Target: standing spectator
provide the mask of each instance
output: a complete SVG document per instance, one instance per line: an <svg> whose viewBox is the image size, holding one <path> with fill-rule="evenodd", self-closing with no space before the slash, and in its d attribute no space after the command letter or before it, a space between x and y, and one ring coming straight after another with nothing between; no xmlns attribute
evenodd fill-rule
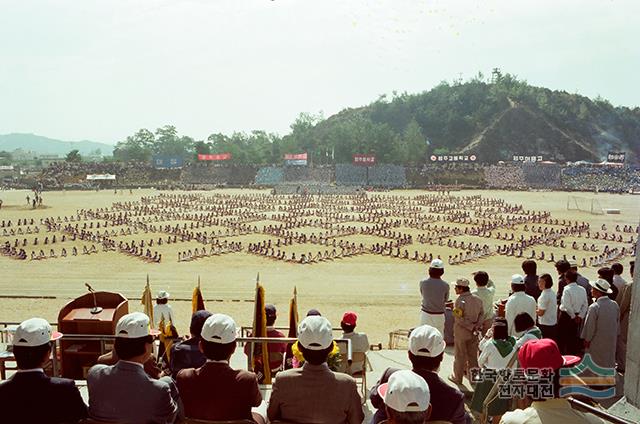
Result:
<svg viewBox="0 0 640 424"><path fill-rule="evenodd" d="M144 372L143 365L153 353L153 337L150 331L149 318L143 313L135 312L123 316L116 324L114 349L119 359L115 365L111 366L99 364L92 367L87 374L87 384L89 395L89 415L94 419L102 421L129 422L147 422L167 424L174 422L178 413L178 405L179 399L169 377L165 377L158 380L152 379Z"/></svg>
<svg viewBox="0 0 640 424"><path fill-rule="evenodd" d="M522 262L521 268L525 274L524 278L525 288L525 293L533 297L537 301L539 297L541 292L538 286L537 263L533 260L526 260Z"/></svg>
<svg viewBox="0 0 640 424"><path fill-rule="evenodd" d="M486 336L479 345L481 352L478 360L478 364L481 370L483 376L476 386L474 392L471 404L471 408L478 413L483 413L483 403L493 386L494 382L489 374L506 368L512 357L515 352L515 338L508 335L508 328L505 320L501 319L496 319L492 331L492 338ZM499 421L501 416L509 409L511 403L510 399L497 398L490 403L488 407L488 415L493 418L494 423Z"/></svg>
<svg viewBox="0 0 640 424"><path fill-rule="evenodd" d="M259 389L256 374L242 370L234 370L229 365L229 360L236 348L236 325L232 318L223 314L215 314L208 317L203 325L199 345L207 360L203 366L197 369L191 368L184 369L179 372L176 379L181 398L184 404L185 416L190 418L213 421L253 419L257 422L264 422L264 418L252 414L252 407L258 407L262 402L262 397Z"/></svg>
<svg viewBox="0 0 640 424"><path fill-rule="evenodd" d="M569 269L565 276L568 282L563 292L559 309L558 326L558 338L560 351L564 354L568 354L575 355L580 353L582 349L580 338L580 328L582 321L586 315L588 306L586 290L576 284L577 273Z"/></svg>
<svg viewBox="0 0 640 424"><path fill-rule="evenodd" d="M326 318L319 316L309 316L300 323L298 330L298 346L305 360L303 367L280 372L273 386L268 408L269 421L278 420L304 423L333 424L357 424L362 423L364 416L355 380L346 374L332 372L327 365L327 359L334 347L331 324Z"/></svg>
<svg viewBox="0 0 640 424"><path fill-rule="evenodd" d="M161 290L158 294L156 300L156 304L153 309L154 327L158 329L161 322L164 321L164 325L168 325L170 321L176 327L176 322L173 314L172 307L168 303L170 295L167 291Z"/></svg>
<svg viewBox="0 0 640 424"><path fill-rule="evenodd" d="M621 300L619 304L620 312L620 328L616 350L616 361L620 372L625 373L626 361L627 342L629 323L629 316L631 303L633 283L634 269L635 261L630 261L630 269L631 281L624 285L622 292Z"/></svg>
<svg viewBox="0 0 640 424"><path fill-rule="evenodd" d="M350 311L344 313L340 325L343 331L342 338L351 340L352 352L367 352L369 349L369 343L367 335L364 333L359 333L354 331L357 324L357 313ZM362 372L365 368L365 364L361 361L353 361L350 368L352 373Z"/></svg>
<svg viewBox="0 0 640 424"><path fill-rule="evenodd" d="M495 287L493 283L489 278L489 275L483 271L479 271L474 273L473 277L476 284L476 289L471 292L482 300L484 314L482 328L482 335L484 336L491 327L495 315L493 306L495 291Z"/></svg>
<svg viewBox="0 0 640 424"><path fill-rule="evenodd" d="M558 274L558 283L557 300L557 304L560 305L563 292L565 287L568 283L565 277L566 272L570 270L571 266L568 261L562 259L557 261L555 265L556 270ZM576 273L577 276L577 270Z"/></svg>
<svg viewBox="0 0 640 424"><path fill-rule="evenodd" d="M87 408L73 380L47 376L44 371L44 366L49 360L51 353L51 342L63 337L61 333L53 332L51 327L46 320L39 318L31 318L21 323L15 331L13 339L13 352L18 369L12 377L0 384L0 404L2 408L3 422L19 423L76 423L87 416Z"/></svg>
<svg viewBox="0 0 640 424"><path fill-rule="evenodd" d="M192 316L190 326L190 338L172 346L170 358L170 366L173 378L179 371L185 368L198 368L205 364L206 358L200 350L199 346L201 339L201 334L202 328L205 322L212 314L205 310L196 311Z"/></svg>
<svg viewBox="0 0 640 424"><path fill-rule="evenodd" d="M591 355L592 360L599 366L603 368L615 368L616 347L619 325L619 308L617 304L607 296L612 293L610 284L605 280L601 279L591 282L593 295L596 301L589 306L582 331L586 353Z"/></svg>
<svg viewBox="0 0 640 424"><path fill-rule="evenodd" d="M505 306L505 315L507 322L509 333L509 335L519 338L522 334L517 332L515 326L515 317L524 311L533 317L536 316L536 302L534 298L525 293L525 288L524 277L518 274L514 274L511 279L511 287L513 294L508 299Z"/></svg>
<svg viewBox="0 0 640 424"><path fill-rule="evenodd" d="M553 281L551 275L545 273L539 277L539 286L541 293L537 303L537 308L538 326L542 333L543 338L550 338L557 341L557 310L556 295L552 288L553 286Z"/></svg>
<svg viewBox="0 0 640 424"><path fill-rule="evenodd" d="M611 268L614 274L613 277L613 284L618 291L618 295L615 300L619 305L621 300L621 293L623 288L627 282L622 276L623 271L624 269L622 264L618 263L611 264Z"/></svg>
<svg viewBox="0 0 640 424"><path fill-rule="evenodd" d="M451 386L439 377L438 372L444 356L445 344L442 334L436 329L428 325L423 325L414 329L409 336L409 349L408 356L412 366L412 371L420 376L427 382L430 391L432 408L430 420L437 421L445 421L454 424L471 424L471 416L465 411L464 396L461 391ZM399 370L395 368L389 368L383 372L379 381L370 391L370 399L373 407L377 409L370 424L377 424L383 422L387 417L383 400L376 389L388 381L391 375Z"/></svg>
<svg viewBox="0 0 640 424"><path fill-rule="evenodd" d="M577 275L576 283L580 286L584 288L587 294L587 300L589 306L593 300L591 294L591 287L588 279L580 274L578 271L578 266L577 262L571 262L570 265L570 270L576 273Z"/></svg>
<svg viewBox="0 0 640 424"><path fill-rule="evenodd" d="M436 328L442 334L444 333L445 315L445 305L449 298L449 294L450 288L448 283L440 278L444 273L444 263L439 259L433 259L428 270L429 278L420 282L420 292L422 296L421 316L420 325L428 324Z"/></svg>
<svg viewBox="0 0 640 424"><path fill-rule="evenodd" d="M389 379L389 382L378 386L378 393L384 401L386 411L388 417L387 424L406 424L421 423L425 422L429 419L431 410L429 388L426 382L418 375L409 370L400 370L392 375Z"/></svg>
<svg viewBox="0 0 640 424"><path fill-rule="evenodd" d="M562 356L555 342L550 339L533 340L525 343L518 353L518 359L521 367L526 370L553 370L554 399L534 398L532 405L525 409L518 409L505 413L499 424L604 424L603 420L593 415L577 411L572 408L568 400L559 397L560 377L559 369L566 367L570 368L580 362L581 358L576 356Z"/></svg>
<svg viewBox="0 0 640 424"><path fill-rule="evenodd" d="M607 294L610 299L615 301L618 295L618 288L613 284L614 276L614 272L611 268L607 267L599 268L597 272L599 279L603 279L609 283L611 292ZM591 291L591 286L588 292L588 297L590 297Z"/></svg>
<svg viewBox="0 0 640 424"><path fill-rule="evenodd" d="M455 302L454 313L454 356L453 375L449 377L449 380L459 385L462 384L465 374L471 382L470 370L478 368L477 356L478 354L478 336L481 332L482 328L484 313L481 299L470 292L470 284L468 280L464 278L459 278L455 284L455 291L458 296Z"/></svg>

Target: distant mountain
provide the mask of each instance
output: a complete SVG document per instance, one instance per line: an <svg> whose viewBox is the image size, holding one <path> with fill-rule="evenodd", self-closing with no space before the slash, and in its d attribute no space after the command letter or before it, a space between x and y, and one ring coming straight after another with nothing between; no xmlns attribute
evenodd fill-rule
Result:
<svg viewBox="0 0 640 424"><path fill-rule="evenodd" d="M49 138L42 136L31 134L11 133L13 134L0 135L0 151L6 151L10 152L19 149L35 152L39 154L56 155L63 156L75 149L79 150L81 155L88 155L100 150L100 154L104 156L111 156L114 146L102 143L83 140L74 142L64 141Z"/></svg>

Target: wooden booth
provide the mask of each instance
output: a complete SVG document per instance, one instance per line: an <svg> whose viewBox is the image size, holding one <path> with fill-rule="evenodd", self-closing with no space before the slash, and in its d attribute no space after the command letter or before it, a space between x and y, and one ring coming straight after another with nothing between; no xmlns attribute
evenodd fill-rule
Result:
<svg viewBox="0 0 640 424"><path fill-rule="evenodd" d="M66 304L58 314L58 330L65 335L60 341L61 373L63 377L75 379L85 379L88 369L96 363L98 357L102 354L106 344L113 345L110 341L105 342L105 336L113 336L115 332L115 327L119 319L128 312L128 300L119 293L103 292L97 292L86 294ZM102 309L98 312L92 311L94 304L94 295L95 293L95 304ZM91 340L92 335L97 337Z"/></svg>

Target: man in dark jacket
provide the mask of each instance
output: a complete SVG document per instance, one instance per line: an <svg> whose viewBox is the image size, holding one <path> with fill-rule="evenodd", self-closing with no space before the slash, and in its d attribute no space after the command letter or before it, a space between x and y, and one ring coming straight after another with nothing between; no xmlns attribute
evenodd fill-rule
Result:
<svg viewBox="0 0 640 424"><path fill-rule="evenodd" d="M19 370L8 380L0 383L0 410L2 410L3 422L28 423L76 423L87 416L87 408L73 380L46 376L42 367L49 361L51 350L51 342L60 338L62 334L52 331L51 327L46 320L39 318L32 318L21 323L16 330L13 341L13 351Z"/></svg>
<svg viewBox="0 0 640 424"><path fill-rule="evenodd" d="M170 366L172 374L174 378L180 370L187 368L200 368L206 361L206 357L200 350L199 345L201 338L201 333L204 323L212 314L205 310L200 310L195 312L192 316L190 327L190 338L172 346L170 358Z"/></svg>
<svg viewBox="0 0 640 424"><path fill-rule="evenodd" d="M421 376L428 383L432 407L431 414L429 419L433 421L445 421L455 424L468 424L472 423L470 415L465 411L463 392L449 385L439 377L437 372L443 359L445 344L442 336L438 330L428 325L423 325L412 330L409 340L409 358L412 364L412 371ZM399 369L388 368L377 383L370 391L370 399L373 405L377 410L371 420L371 424L377 424L387 419L384 402L378 391L379 386L388 382L390 376Z"/></svg>

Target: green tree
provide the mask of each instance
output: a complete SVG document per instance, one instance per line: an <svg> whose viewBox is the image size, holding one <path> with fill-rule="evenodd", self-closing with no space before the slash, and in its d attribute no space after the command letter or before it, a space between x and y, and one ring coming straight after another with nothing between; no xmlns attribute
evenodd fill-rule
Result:
<svg viewBox="0 0 640 424"><path fill-rule="evenodd" d="M67 154L65 159L67 163L68 162L73 163L77 163L81 162L82 158L80 154L78 149L73 149L75 150L72 150Z"/></svg>
<svg viewBox="0 0 640 424"><path fill-rule="evenodd" d="M151 159L155 142L155 137L153 133L146 129L141 129L133 135L126 138L126 140L117 143L113 153L114 158L120 161L148 161Z"/></svg>

